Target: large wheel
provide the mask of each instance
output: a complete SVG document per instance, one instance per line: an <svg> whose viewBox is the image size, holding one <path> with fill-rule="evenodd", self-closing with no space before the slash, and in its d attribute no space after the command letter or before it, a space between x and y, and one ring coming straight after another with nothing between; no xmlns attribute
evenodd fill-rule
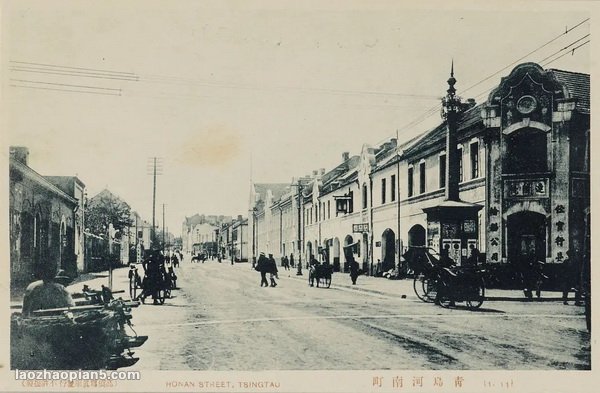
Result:
<svg viewBox="0 0 600 393"><path fill-rule="evenodd" d="M160 305L164 304L166 296L166 292L164 288L162 288L158 290L156 294L157 296L157 300Z"/></svg>
<svg viewBox="0 0 600 393"><path fill-rule="evenodd" d="M448 308L454 305L453 299L448 294L452 291L446 287L444 283L440 279L440 281L431 282L432 289L435 285L436 292L435 290L435 296L433 298L437 304L444 308ZM432 294L428 294L428 296L432 296Z"/></svg>
<svg viewBox="0 0 600 393"><path fill-rule="evenodd" d="M425 302L427 302L427 295L425 289L425 276L422 274L416 275L413 281L413 288L416 295L419 299Z"/></svg>
<svg viewBox="0 0 600 393"><path fill-rule="evenodd" d="M466 304L469 309L477 309L483 304L485 296L485 287L482 279L481 282L478 286L476 290L477 290L477 293L472 300L467 300Z"/></svg>

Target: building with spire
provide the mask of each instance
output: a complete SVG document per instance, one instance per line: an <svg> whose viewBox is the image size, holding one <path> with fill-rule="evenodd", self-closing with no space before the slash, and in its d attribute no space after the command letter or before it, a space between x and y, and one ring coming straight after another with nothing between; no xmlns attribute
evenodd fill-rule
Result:
<svg viewBox="0 0 600 393"><path fill-rule="evenodd" d="M368 274L378 275L395 268L406 272L401 256L410 246L430 247L437 252L445 250L460 265L475 248L482 253L480 261L516 269L526 258L546 262L549 272L565 258L567 249L589 257L590 197L589 181L590 133L590 112L589 75L554 69L545 69L534 63L521 63L502 79L484 102L477 104L474 99L462 100L457 93L457 81L452 63L440 124L415 138L400 143L394 138L378 146L363 145L360 155L344 153L342 163L329 171L323 169L290 184L254 185L251 191L249 228L255 257L260 251L270 252L277 256L292 253L305 262L313 258L330 261L336 271L344 271L351 253Z"/></svg>

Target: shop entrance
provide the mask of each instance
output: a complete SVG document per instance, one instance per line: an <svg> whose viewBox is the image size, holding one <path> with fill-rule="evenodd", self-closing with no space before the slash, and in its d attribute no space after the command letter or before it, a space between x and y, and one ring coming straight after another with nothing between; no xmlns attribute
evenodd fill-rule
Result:
<svg viewBox="0 0 600 393"><path fill-rule="evenodd" d="M507 219L507 252L509 262L514 264L535 258L535 260L545 262L546 258L546 218L543 214L527 211L511 214Z"/></svg>

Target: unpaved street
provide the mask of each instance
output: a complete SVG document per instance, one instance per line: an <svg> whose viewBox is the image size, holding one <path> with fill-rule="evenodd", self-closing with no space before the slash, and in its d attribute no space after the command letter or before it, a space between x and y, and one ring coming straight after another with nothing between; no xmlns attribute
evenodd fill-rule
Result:
<svg viewBox="0 0 600 393"><path fill-rule="evenodd" d="M392 295L364 292L348 286L349 279L346 274L334 273L332 288L308 288L305 275L300 279L294 273L280 270L279 285L275 288L260 288L260 276L246 264L233 265L212 261L202 264L185 261L178 270L180 290L174 291L174 297L161 306L147 304L133 310L136 332L150 337L147 343L136 350L139 369L196 370L399 369L586 369L590 368L589 335L586 330L581 307L564 306L559 302L533 302L487 301L478 312L459 309L445 309L419 301L408 289L407 282L398 282L398 295ZM117 273L115 282L125 288L124 268Z"/></svg>

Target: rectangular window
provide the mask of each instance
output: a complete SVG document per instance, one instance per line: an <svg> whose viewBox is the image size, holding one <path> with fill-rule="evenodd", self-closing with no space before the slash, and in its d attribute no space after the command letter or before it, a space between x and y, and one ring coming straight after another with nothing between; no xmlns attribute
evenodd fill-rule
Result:
<svg viewBox="0 0 600 393"><path fill-rule="evenodd" d="M348 213L353 213L354 202L353 195L353 191L350 191L349 194L350 199L348 203Z"/></svg>
<svg viewBox="0 0 600 393"><path fill-rule="evenodd" d="M392 175L391 178L390 186L391 188L391 200L393 203L396 199L396 175Z"/></svg>
<svg viewBox="0 0 600 393"><path fill-rule="evenodd" d="M425 173L425 164L426 163L422 162L419 164L420 184L420 194L424 193L426 188L425 185L426 178Z"/></svg>
<svg viewBox="0 0 600 393"><path fill-rule="evenodd" d="M413 195L413 167L409 167L408 170L408 176L407 174L408 182L408 188L407 186L408 197L412 197Z"/></svg>
<svg viewBox="0 0 600 393"><path fill-rule="evenodd" d="M471 179L475 179L479 177L479 159L478 142L477 142L470 144L470 149L471 171Z"/></svg>
<svg viewBox="0 0 600 393"><path fill-rule="evenodd" d="M327 203L327 207L328 213L327 211L328 217L329 220L331 217L331 206L330 201L329 199Z"/></svg>
<svg viewBox="0 0 600 393"><path fill-rule="evenodd" d="M386 202L386 180L385 178L381 180L381 204L385 204Z"/></svg>
<svg viewBox="0 0 600 393"><path fill-rule="evenodd" d="M439 187L440 189L445 187L446 179L446 155L444 154L439 156Z"/></svg>
<svg viewBox="0 0 600 393"><path fill-rule="evenodd" d="M457 149L457 155L459 170L459 182L462 182L464 178L463 175L463 150L464 149L461 148Z"/></svg>

